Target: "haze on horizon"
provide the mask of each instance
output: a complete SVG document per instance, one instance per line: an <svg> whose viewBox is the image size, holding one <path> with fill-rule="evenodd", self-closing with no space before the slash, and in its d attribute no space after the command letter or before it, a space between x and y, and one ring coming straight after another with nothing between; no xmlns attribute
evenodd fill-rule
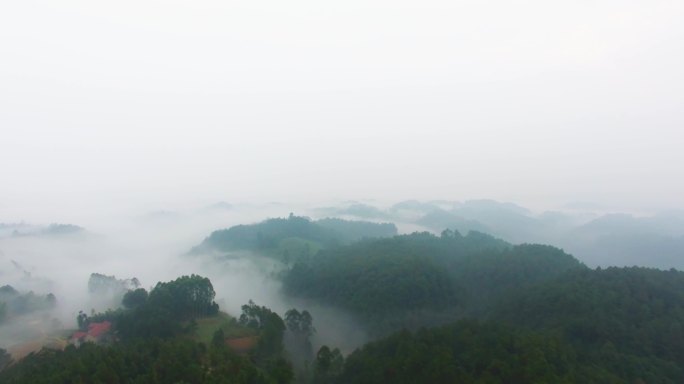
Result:
<svg viewBox="0 0 684 384"><path fill-rule="evenodd" d="M207 204L217 201L306 203L363 198L394 202L410 198L459 200L489 197L534 208L557 207L569 202L586 201L624 211L683 208L684 120L684 46L684 4L680 1L618 1L555 3L540 1L424 1L349 1L342 3L254 1L120 1L108 4L71 0L56 2L30 0L0 4L0 176L0 221L27 220L75 222L93 212L115 213L123 207L141 211Z"/></svg>

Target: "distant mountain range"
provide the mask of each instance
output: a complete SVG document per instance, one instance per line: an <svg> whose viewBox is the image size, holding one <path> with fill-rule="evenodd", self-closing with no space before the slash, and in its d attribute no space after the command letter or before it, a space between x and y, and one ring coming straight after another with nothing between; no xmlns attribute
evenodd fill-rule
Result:
<svg viewBox="0 0 684 384"><path fill-rule="evenodd" d="M79 226L70 224L62 224L54 223L46 226L44 225L36 225L24 223L0 223L0 238L9 237L34 236L47 236L73 234L85 232L85 229Z"/></svg>
<svg viewBox="0 0 684 384"><path fill-rule="evenodd" d="M504 203L491 200L473 200L462 202L408 200L393 205L388 208L382 208L364 203L353 203L337 207L322 208L315 211L321 214L363 219L392 221L401 227L402 223L416 225L432 232L438 233L445 229L456 230L464 234L471 230L488 233L513 243L546 243L561 247L590 266L639 266L684 269L684 211L668 211L644 217L621 213L595 213L585 210L585 203L582 210L550 211L536 214L525 208L511 203Z"/></svg>

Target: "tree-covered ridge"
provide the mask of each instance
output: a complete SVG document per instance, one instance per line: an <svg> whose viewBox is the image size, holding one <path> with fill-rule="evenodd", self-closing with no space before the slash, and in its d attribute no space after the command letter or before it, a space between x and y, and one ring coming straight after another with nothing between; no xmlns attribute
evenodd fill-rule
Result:
<svg viewBox="0 0 684 384"><path fill-rule="evenodd" d="M684 272L672 270L668 271L633 267L575 271L555 280L516 294L500 306L492 317L515 325L559 334L578 347L584 354L603 361L622 376L630 378L641 378L650 383L682 382L684 378L684 297Z"/></svg>
<svg viewBox="0 0 684 384"><path fill-rule="evenodd" d="M18 223L0 223L0 238L6 237L10 237L47 236L58 236L79 234L83 234L87 233L86 229L77 225L57 223L53 223L47 226L30 224L23 222Z"/></svg>
<svg viewBox="0 0 684 384"><path fill-rule="evenodd" d="M325 218L314 221L315 223L323 227L334 231L337 238L341 243L349 243L366 238L376 238L389 237L397 235L397 227L392 223L386 222L380 223L365 221L357 221L345 220L337 218Z"/></svg>
<svg viewBox="0 0 684 384"><path fill-rule="evenodd" d="M148 293L143 289L129 290L124 296L122 302L125 308L98 314L88 317L84 314L79 315L79 326L85 329L90 322L111 321L117 337L123 340L148 337L171 337L189 330L185 322L201 317L217 315L219 307L214 301L215 293L212 283L208 278L196 275L182 276L170 282L160 282Z"/></svg>
<svg viewBox="0 0 684 384"><path fill-rule="evenodd" d="M220 344L208 346L185 339L138 339L129 343L124 343L108 346L85 343L79 347L69 346L63 351L45 350L31 355L0 373L0 380L6 384L18 383L48 384L57 383L73 384L82 383L153 383L157 384L176 383L255 383L274 384L280 382L277 369L269 371L258 367L246 357L239 356Z"/></svg>
<svg viewBox="0 0 684 384"><path fill-rule="evenodd" d="M441 269L431 260L423 257L413 250L401 246L396 238L378 243L369 241L356 244L350 246L321 251L308 263L297 263L286 275L284 281L286 292L294 295L317 299L335 305L340 305L364 314L375 314L407 307L414 308L436 307L455 304L457 299L455 288L452 284L447 273Z"/></svg>
<svg viewBox="0 0 684 384"><path fill-rule="evenodd" d="M464 289L467 311L471 315L479 315L497 302L499 298L546 281L551 281L569 271L578 270L589 270L572 256L559 249L552 246L536 244L522 244L496 251L475 252L458 257L451 257L447 259L446 264L451 276Z"/></svg>
<svg viewBox="0 0 684 384"><path fill-rule="evenodd" d="M292 238L308 242L312 242L319 247L329 247L334 245L350 243L368 237L386 237L396 235L397 231L395 224L385 223L376 223L357 221L347 221L339 219L323 219L315 221L305 217L291 215L287 218L272 218L256 224L234 226L230 228L215 231L198 246L194 248L192 252L212 251L249 250L274 250L279 248L282 242Z"/></svg>
<svg viewBox="0 0 684 384"><path fill-rule="evenodd" d="M444 231L441 236L419 233L384 239L370 239L347 246L324 250L306 262L298 262L284 277L284 288L287 293L341 306L365 317L381 318L425 310L433 310L461 315L476 313L494 302L497 297L510 291L551 279L571 269L586 268L571 256L551 246L531 245L513 246L484 234L472 232L465 236L453 231ZM419 320L417 325L427 325L432 322Z"/></svg>
<svg viewBox="0 0 684 384"><path fill-rule="evenodd" d="M119 280L112 276L93 274L89 283L90 292L126 291L120 300L124 308L90 316L79 313L80 335L94 323L111 325L111 333L91 346L86 337L78 339L83 347L62 352L42 351L0 373L0 382L218 382L373 383L657 383L684 383L684 272L640 268L590 269L557 247L534 244L513 245L482 233L445 230L439 237L425 232L386 238L367 238L355 243L316 248L312 244L324 244L298 237L283 237L276 248L259 248L273 252L306 246L307 257L293 258L294 265L280 274L285 293L342 308L352 313L365 333L376 338L405 327L415 332L403 331L364 346L345 359L335 345L324 346L314 353L312 337L315 333L310 312L291 309L283 315L250 301L237 319L218 312L213 285L206 277L191 275L158 284L148 292L135 279ZM1 287L0 294L18 294L9 287ZM345 226L350 222L326 220L334 226ZM301 218L281 219L299 226ZM0 367L9 362L4 356L0 349Z"/></svg>
<svg viewBox="0 0 684 384"><path fill-rule="evenodd" d="M167 282L159 282L149 293L141 288L127 291L122 302L124 308L88 316L80 311L77 321L82 331L97 325L107 324L107 336L94 339L78 337L78 341L63 350L44 349L3 370L6 362L0 358L0 382L5 383L243 383L287 383L292 381L294 373L291 365L285 358L283 335L286 327L282 317L265 307L260 307L251 302L243 307L243 314L238 321L218 312L218 305L213 301L215 294L211 281L203 276L189 275ZM234 351L225 332L256 340L255 348L243 351ZM207 331L214 332L210 343L202 342ZM198 326L218 325L218 329L203 329L199 332ZM311 324L310 317L300 324Z"/></svg>
<svg viewBox="0 0 684 384"><path fill-rule="evenodd" d="M215 292L212 283L208 278L195 275L189 276L182 276L171 282L159 282L150 292L148 299L149 305L165 308L175 317L181 319L190 319L198 317L214 315L218 312L218 305L214 302Z"/></svg>
<svg viewBox="0 0 684 384"><path fill-rule="evenodd" d="M0 287L0 324L9 318L22 315L36 311L51 309L55 307L56 303L56 297L51 293L44 295L35 294L31 291L22 293L18 291L13 287L9 285Z"/></svg>
<svg viewBox="0 0 684 384"><path fill-rule="evenodd" d="M674 384L684 382L684 273L673 270L665 271L635 267L601 269L573 268L553 278L499 296L498 303L490 303L489 323L461 322L441 328L422 330L416 333L400 332L386 339L368 344L348 357L342 374L326 382L331 383L417 382L424 383L460 382L467 383L650 383Z"/></svg>
<svg viewBox="0 0 684 384"><path fill-rule="evenodd" d="M415 333L404 331L396 333L384 339L370 343L348 356L340 376L329 378L327 383L363 384L386 383L406 384L421 383L495 383L516 384L541 383L623 383L620 377L610 372L598 362L588 361L575 351L572 346L555 337L527 331L522 331L494 324L463 321L448 326L421 330Z"/></svg>

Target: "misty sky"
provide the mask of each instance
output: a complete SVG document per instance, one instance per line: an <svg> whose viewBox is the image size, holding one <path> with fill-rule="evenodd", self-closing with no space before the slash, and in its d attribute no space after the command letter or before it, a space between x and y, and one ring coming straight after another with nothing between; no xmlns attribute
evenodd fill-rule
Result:
<svg viewBox="0 0 684 384"><path fill-rule="evenodd" d="M384 1L160 1L23 1L0 1L0 221L41 217L47 221L69 220L69 211L102 209L125 203L148 204L155 210L178 201L298 201L369 198L385 200L495 198L533 207L589 200L622 208L684 208L684 1L669 1Z"/></svg>

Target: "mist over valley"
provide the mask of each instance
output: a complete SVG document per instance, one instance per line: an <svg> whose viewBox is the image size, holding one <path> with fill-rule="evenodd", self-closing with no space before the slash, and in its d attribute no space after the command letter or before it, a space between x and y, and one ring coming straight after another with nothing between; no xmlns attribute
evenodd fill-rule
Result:
<svg viewBox="0 0 684 384"><path fill-rule="evenodd" d="M0 383L15 384L220 384L534 384L684 384L684 75L684 2L677 0L584 2L424 0L275 1L25 0L0 3Z"/></svg>
<svg viewBox="0 0 684 384"><path fill-rule="evenodd" d="M520 314L528 305L547 306L546 300L570 281L589 279L583 290L599 289L603 294L617 288L603 281L639 278L648 298L641 306L664 301L667 325L677 321L671 295L683 294L674 286L684 285L680 270L682 261L682 215L676 211L644 215L568 209L536 213L518 205L490 200L472 200L460 202L407 200L389 205L350 202L298 208L302 216L289 212L287 204L233 206L224 202L188 211L165 210L129 216L94 233L87 225L4 223L0 246L2 321L0 325L0 345L15 362L44 350L60 351L73 344L81 321L103 320L114 327L108 339L98 340L96 344L124 343L134 331L121 329L126 314L137 309L126 305L126 297L137 291L156 292L160 282L171 282L180 276L201 276L209 280L224 323L200 320L200 330L178 328L172 334L195 334L200 341L210 329L249 335L249 322L242 322L246 307L263 308L291 321L294 314L307 312L306 337L288 322L282 337L283 353L292 366L293 378L302 382L309 380L357 380L341 361L345 357L360 359L375 339L390 344L394 333L403 330L424 332L425 327L472 327L462 321L500 322L539 333L568 321L561 329L573 349L630 338L604 329L604 322L588 327L594 336L577 346L573 336L584 316L601 316L570 303L558 314L550 307L543 316L561 316L547 325L541 316ZM311 364L320 364L321 351L334 351L337 369L325 372ZM633 321L643 328L656 319L615 318L609 321ZM676 360L676 355L664 354L654 367ZM246 351L230 347L239 353L260 354L263 346ZM627 348L622 352L636 359L642 352ZM617 379L630 374L606 370ZM568 300L563 292L556 300Z"/></svg>

